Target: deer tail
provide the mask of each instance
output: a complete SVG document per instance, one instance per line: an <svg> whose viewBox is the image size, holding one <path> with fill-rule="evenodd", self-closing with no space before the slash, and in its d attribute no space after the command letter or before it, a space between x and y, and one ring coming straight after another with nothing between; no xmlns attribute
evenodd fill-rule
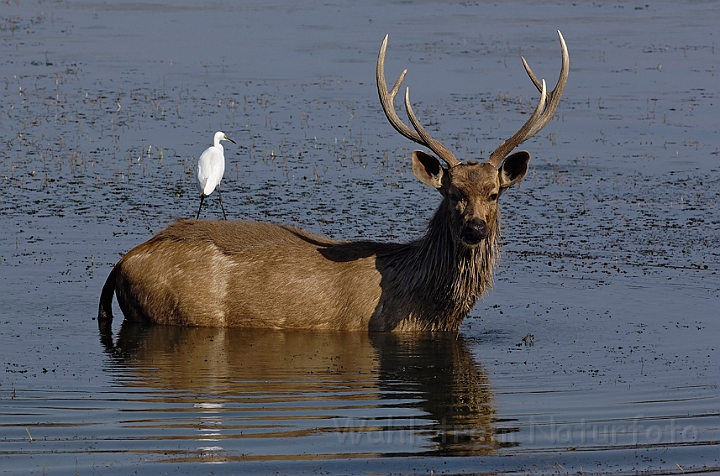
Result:
<svg viewBox="0 0 720 476"><path fill-rule="evenodd" d="M113 317L112 312L112 302L115 289L117 269L119 267L115 266L110 273L102 289L100 298L98 315L97 318L99 327L101 331L110 329L111 327Z"/></svg>

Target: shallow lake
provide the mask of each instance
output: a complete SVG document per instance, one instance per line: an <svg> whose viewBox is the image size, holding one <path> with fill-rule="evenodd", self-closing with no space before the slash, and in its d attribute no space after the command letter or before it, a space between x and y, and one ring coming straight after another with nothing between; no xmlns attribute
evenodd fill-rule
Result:
<svg viewBox="0 0 720 476"><path fill-rule="evenodd" d="M194 2L4 2L0 7L0 386L0 474L435 473L500 473L605 474L720 472L720 96L716 53L718 6L716 2L447 2L220 2L201 5ZM112 337L99 335L95 319L101 286L117 259L176 219L194 216L199 202L191 169L216 130L224 130L237 144L227 144L223 198L229 217L294 224L331 237L405 241L420 235L441 197L413 177L408 156L415 146L394 132L383 116L375 87L375 62L382 37L390 33L386 72L392 80L404 67L418 117L463 160L483 159L526 120L538 96L523 70L520 55L552 86L560 70L559 28L572 56L570 78L554 121L524 146L533 156L526 180L502 197L504 247L494 289L477 305L457 335L409 335L136 327L116 319ZM222 217L214 194L203 210L203 218Z"/></svg>

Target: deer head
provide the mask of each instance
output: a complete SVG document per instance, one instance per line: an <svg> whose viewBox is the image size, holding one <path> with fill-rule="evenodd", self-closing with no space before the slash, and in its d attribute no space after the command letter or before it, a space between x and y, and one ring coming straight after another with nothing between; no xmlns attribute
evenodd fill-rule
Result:
<svg viewBox="0 0 720 476"><path fill-rule="evenodd" d="M412 169L415 176L424 184L434 187L443 195L455 241L471 248L479 244L493 232L498 219L498 199L508 188L522 180L527 172L530 155L526 150L510 154L518 145L537 134L553 117L568 78L569 68L569 54L562 34L558 31L562 54L562 63L560 76L554 90L548 94L545 82L537 79L523 57L522 61L528 75L540 93L540 98L534 112L520 130L494 150L488 160L480 163L472 161L461 163L448 148L433 138L420 123L413 111L407 87L405 95L405 106L411 129L398 117L394 105L394 99L401 86L407 70L402 71L391 91L388 91L384 73L384 66L388 35L383 40L378 57L376 75L378 91L384 112L391 125L403 136L430 149L435 155L418 150L412 152Z"/></svg>

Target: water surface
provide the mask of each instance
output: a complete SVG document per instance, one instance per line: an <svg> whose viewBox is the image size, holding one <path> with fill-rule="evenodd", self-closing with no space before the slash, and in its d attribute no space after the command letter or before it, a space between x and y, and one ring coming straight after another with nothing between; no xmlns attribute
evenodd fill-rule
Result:
<svg viewBox="0 0 720 476"><path fill-rule="evenodd" d="M357 473L671 473L719 471L719 416L720 192L716 6L713 2L602 3L500 2L434 2L224 3L75 2L5 3L0 8L0 135L0 361L0 474L328 472ZM294 224L336 238L409 240L421 234L440 197L412 177L408 156L415 146L395 133L383 117L375 92L374 67L381 38L389 32L387 77L406 68L417 115L461 159L482 159L526 120L537 96L518 59L524 54L537 74L554 84L560 61L556 30L563 31L571 53L571 76L555 120L523 147L532 152L531 171L520 186L501 197L505 244L495 287L473 311L458 335L412 336L133 327L116 320L112 335L98 335L95 318L101 285L118 258L177 218L193 216L198 203L191 167L219 128L238 142L227 146L223 198L230 217ZM222 216L214 196L202 216Z"/></svg>

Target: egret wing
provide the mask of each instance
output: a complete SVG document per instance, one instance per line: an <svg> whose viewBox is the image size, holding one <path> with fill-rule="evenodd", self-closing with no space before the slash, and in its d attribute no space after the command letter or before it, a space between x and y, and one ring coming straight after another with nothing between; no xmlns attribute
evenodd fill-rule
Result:
<svg viewBox="0 0 720 476"><path fill-rule="evenodd" d="M200 193L207 196L211 194L215 189L220 180L217 177L217 159L214 157L215 153L214 147L210 147L203 152L198 161L197 170L198 189Z"/></svg>

